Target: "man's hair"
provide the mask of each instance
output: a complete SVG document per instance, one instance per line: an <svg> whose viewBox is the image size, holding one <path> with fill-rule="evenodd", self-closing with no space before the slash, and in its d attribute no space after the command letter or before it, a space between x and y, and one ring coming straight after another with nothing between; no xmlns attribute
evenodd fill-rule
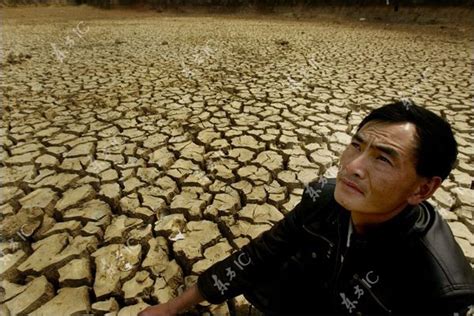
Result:
<svg viewBox="0 0 474 316"><path fill-rule="evenodd" d="M417 142L415 146L415 168L418 175L430 178L434 176L439 176L444 180L449 174L455 163L458 151L456 142L450 124L438 115L410 101L403 100L388 104L374 110L367 116L362 121L357 128L357 132L366 124L371 121L390 123L399 123L406 122L413 123L416 127L416 133L415 138Z"/></svg>

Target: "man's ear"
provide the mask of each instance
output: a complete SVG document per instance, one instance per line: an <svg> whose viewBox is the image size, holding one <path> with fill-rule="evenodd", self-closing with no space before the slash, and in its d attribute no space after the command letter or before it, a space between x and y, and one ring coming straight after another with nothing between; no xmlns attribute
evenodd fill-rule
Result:
<svg viewBox="0 0 474 316"><path fill-rule="evenodd" d="M442 182L441 178L437 176L429 178L423 178L418 185L415 191L408 199L408 203L412 205L418 204L430 198L434 193L440 186Z"/></svg>

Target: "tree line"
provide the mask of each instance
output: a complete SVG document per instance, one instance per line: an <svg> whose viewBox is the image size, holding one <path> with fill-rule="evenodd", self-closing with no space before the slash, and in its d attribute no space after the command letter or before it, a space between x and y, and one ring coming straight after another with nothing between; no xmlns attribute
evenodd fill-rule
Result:
<svg viewBox="0 0 474 316"><path fill-rule="evenodd" d="M258 8L271 8L281 6L325 6L340 5L344 6L391 5L397 10L399 6L425 5L436 6L474 6L474 0L62 0L66 4L79 5L84 4L104 8L111 8L117 6L133 6L137 5L150 6L154 8L163 8L184 6L188 5L193 6L211 6L234 7L241 7L252 6ZM0 4L9 5L34 4L48 4L52 2L58 3L62 1L40 0L0 0Z"/></svg>
<svg viewBox="0 0 474 316"><path fill-rule="evenodd" d="M189 5L212 6L293 6L342 5L357 5L361 6L368 5L428 5L443 5L474 5L474 0L75 0L75 4L87 4L97 6L102 6L109 7L113 5L144 5L177 6Z"/></svg>

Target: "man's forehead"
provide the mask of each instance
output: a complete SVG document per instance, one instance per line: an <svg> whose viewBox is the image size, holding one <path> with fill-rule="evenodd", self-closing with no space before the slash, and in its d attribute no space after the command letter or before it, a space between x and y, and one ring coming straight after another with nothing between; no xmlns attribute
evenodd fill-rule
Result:
<svg viewBox="0 0 474 316"><path fill-rule="evenodd" d="M388 137L392 138L395 137L399 137L408 140L413 140L416 135L416 127L413 123L407 122L399 122L395 123L387 122L371 121L366 124L360 129L358 133L362 135L367 135L367 137L374 136L384 137Z"/></svg>
<svg viewBox="0 0 474 316"><path fill-rule="evenodd" d="M416 147L416 128L414 124L407 122L397 123L375 122L369 122L360 129L353 137L362 141L376 145L380 145L393 148L398 152L408 154Z"/></svg>

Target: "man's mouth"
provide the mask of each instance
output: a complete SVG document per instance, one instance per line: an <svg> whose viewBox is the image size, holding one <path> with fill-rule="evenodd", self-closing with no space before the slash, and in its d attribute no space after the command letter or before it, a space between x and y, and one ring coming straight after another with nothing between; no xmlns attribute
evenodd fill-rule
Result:
<svg viewBox="0 0 474 316"><path fill-rule="evenodd" d="M364 195L364 192L360 189L358 185L357 185L353 182L344 178L341 178L341 182L347 187L348 187L353 191L355 191L363 195Z"/></svg>

